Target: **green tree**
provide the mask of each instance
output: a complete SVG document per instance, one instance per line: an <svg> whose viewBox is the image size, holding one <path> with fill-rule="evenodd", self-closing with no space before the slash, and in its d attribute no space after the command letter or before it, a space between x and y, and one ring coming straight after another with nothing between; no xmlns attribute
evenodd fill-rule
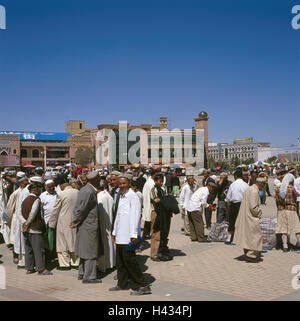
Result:
<svg viewBox="0 0 300 321"><path fill-rule="evenodd" d="M75 153L75 162L80 165L82 166L86 166L90 164L93 160L94 158L94 149L89 147L81 147L77 149Z"/></svg>
<svg viewBox="0 0 300 321"><path fill-rule="evenodd" d="M268 158L264 161L270 164L276 160L277 158L277 156L273 156L273 157Z"/></svg>
<svg viewBox="0 0 300 321"><path fill-rule="evenodd" d="M252 158L245 160L244 163L245 165L249 165L254 163L256 161Z"/></svg>
<svg viewBox="0 0 300 321"><path fill-rule="evenodd" d="M208 168L213 169L216 167L216 162L213 158L209 158L208 163Z"/></svg>

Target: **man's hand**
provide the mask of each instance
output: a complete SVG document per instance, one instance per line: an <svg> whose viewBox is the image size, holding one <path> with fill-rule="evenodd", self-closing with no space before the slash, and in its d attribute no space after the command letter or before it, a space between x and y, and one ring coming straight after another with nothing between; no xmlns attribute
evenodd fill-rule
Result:
<svg viewBox="0 0 300 321"><path fill-rule="evenodd" d="M69 226L71 228L75 228L75 225L71 222Z"/></svg>
<svg viewBox="0 0 300 321"><path fill-rule="evenodd" d="M135 245L139 243L139 242L138 238L131 238L131 242Z"/></svg>
<svg viewBox="0 0 300 321"><path fill-rule="evenodd" d="M182 208L182 210L185 214L186 209L184 208Z"/></svg>
<svg viewBox="0 0 300 321"><path fill-rule="evenodd" d="M26 226L25 224L22 229L23 234L25 232L27 232L28 228L27 224Z"/></svg>
<svg viewBox="0 0 300 321"><path fill-rule="evenodd" d="M111 236L112 242L116 243L115 242L115 236L113 235Z"/></svg>
<svg viewBox="0 0 300 321"><path fill-rule="evenodd" d="M153 201L156 203L159 203L160 201L160 199L159 198L155 198Z"/></svg>
<svg viewBox="0 0 300 321"><path fill-rule="evenodd" d="M209 207L211 211L215 211L215 206L212 205L214 204L210 204Z"/></svg>

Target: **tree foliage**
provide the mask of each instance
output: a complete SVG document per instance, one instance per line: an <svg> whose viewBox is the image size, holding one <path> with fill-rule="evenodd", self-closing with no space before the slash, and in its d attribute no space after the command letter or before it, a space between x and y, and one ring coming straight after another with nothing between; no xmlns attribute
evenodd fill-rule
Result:
<svg viewBox="0 0 300 321"><path fill-rule="evenodd" d="M266 159L265 162L269 163L270 164L277 159L277 156L273 156L271 157Z"/></svg>
<svg viewBox="0 0 300 321"><path fill-rule="evenodd" d="M87 147L81 147L77 149L75 153L75 162L78 164L82 166L86 166L88 165L93 161L94 157L94 152L93 148Z"/></svg>

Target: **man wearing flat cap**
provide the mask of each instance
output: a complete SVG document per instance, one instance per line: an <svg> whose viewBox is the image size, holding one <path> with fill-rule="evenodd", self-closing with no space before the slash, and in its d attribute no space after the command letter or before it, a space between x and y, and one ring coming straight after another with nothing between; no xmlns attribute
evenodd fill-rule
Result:
<svg viewBox="0 0 300 321"><path fill-rule="evenodd" d="M262 250L263 240L259 221L262 216L262 210L260 206L260 201L259 192L265 188L266 180L262 177L258 177L255 184L247 188L244 194L239 211L235 225L235 231L234 238L233 242L235 243L244 250L244 258L247 262L256 263L262 261L260 257L260 253Z"/></svg>
<svg viewBox="0 0 300 321"><path fill-rule="evenodd" d="M97 258L103 254L103 245L101 241L101 235L99 221L99 211L97 199L97 189L100 183L100 177L98 172L94 171L89 173L87 176L88 182L78 193L78 197L74 211L73 222L70 227L77 228L75 247L75 255L80 258L78 280L82 280L82 283L101 283L102 281L97 278Z"/></svg>

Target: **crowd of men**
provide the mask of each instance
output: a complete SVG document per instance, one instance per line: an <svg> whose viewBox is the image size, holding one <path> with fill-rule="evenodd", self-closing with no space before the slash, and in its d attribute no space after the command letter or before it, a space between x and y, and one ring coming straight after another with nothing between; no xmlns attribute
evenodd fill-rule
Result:
<svg viewBox="0 0 300 321"><path fill-rule="evenodd" d="M181 210L183 222L182 232L193 242L210 242L205 232L205 227L209 232L212 227L212 213L216 210L216 223L228 223L228 236L224 244L231 245L236 244L244 250L243 260L254 263L262 261L260 254L262 250L263 241L259 220L262 216L262 206L265 202L266 194L271 195L268 184L268 173L258 168L253 168L251 172L245 167L240 167L233 172L234 182L229 181L227 172L220 173L219 177L211 174L210 170L204 170L201 184L194 176L184 176L183 185L176 171L142 170L121 172L117 171L94 171L74 177L71 169L55 175L38 168L32 173L19 172L2 175L0 187L0 231L7 246L11 248L13 261L19 269L25 269L27 274L53 275L48 266L57 262L59 270L78 269L78 279L85 283L101 283L101 273L110 273L116 268L117 272L114 278L118 284L109 291L119 291L133 288L132 295L151 294L150 284L145 278L136 259L136 253L144 250L150 240L151 260L155 262L168 261L174 259L168 245L168 239L172 216ZM274 185L274 195L278 209L276 231L279 240L277 247L285 252L289 250L289 234L295 233L300 248L300 223L299 219L300 179L295 168L292 166L288 168L277 167ZM143 234L141 230L141 222L143 222ZM176 197L179 197L179 207Z"/></svg>

